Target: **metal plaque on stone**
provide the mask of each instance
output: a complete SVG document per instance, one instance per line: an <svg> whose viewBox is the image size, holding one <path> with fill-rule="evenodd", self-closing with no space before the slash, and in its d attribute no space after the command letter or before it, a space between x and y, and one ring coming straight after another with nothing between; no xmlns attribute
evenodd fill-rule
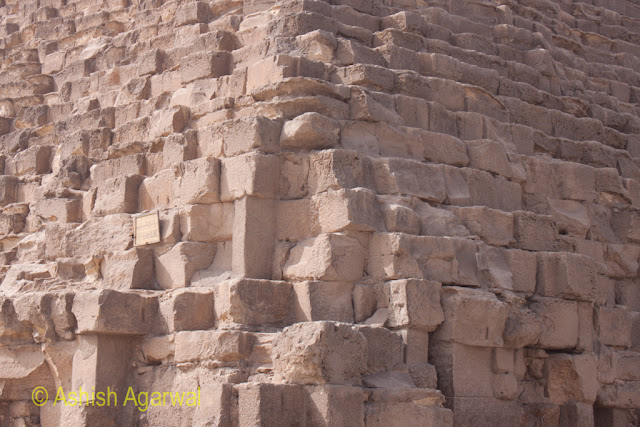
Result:
<svg viewBox="0 0 640 427"><path fill-rule="evenodd" d="M160 236L159 217L157 211L134 217L134 246L142 246L160 242Z"/></svg>

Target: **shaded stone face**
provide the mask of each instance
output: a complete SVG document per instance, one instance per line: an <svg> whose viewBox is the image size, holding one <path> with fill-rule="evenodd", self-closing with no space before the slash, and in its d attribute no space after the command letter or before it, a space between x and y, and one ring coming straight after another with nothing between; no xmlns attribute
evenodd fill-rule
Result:
<svg viewBox="0 0 640 427"><path fill-rule="evenodd" d="M83 0L0 0L0 425L390 426L635 425L640 407L640 8L637 1L333 0L144 0L91 2ZM73 395L88 404L92 390L112 397L105 405L68 404ZM37 386L47 390L50 402L32 401ZM146 216L154 221L146 229L133 223Z"/></svg>

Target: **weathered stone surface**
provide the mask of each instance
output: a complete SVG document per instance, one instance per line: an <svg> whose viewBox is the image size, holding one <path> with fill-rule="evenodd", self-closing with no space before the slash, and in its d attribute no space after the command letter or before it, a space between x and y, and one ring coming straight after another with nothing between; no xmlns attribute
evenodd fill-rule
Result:
<svg viewBox="0 0 640 427"><path fill-rule="evenodd" d="M366 338L350 325L341 323L323 322L313 322L311 323L299 323L284 329L282 333L274 340L273 349L273 360L275 373L288 383L305 384L334 384L361 385L361 375L367 370L367 357Z"/></svg>
<svg viewBox="0 0 640 427"><path fill-rule="evenodd" d="M507 307L492 294L484 291L454 287L444 287L442 291L442 302L444 313L444 322L436 334L438 339L476 346L501 346L503 342L502 336L507 316Z"/></svg>
<svg viewBox="0 0 640 427"><path fill-rule="evenodd" d="M640 404L640 108L640 6L632 0L574 2L433 0L231 1L117 1L109 2L0 0L0 425L31 426L144 425L483 426L636 425ZM119 405L73 405L50 402L60 386L67 394L109 388L118 393ZM134 219L145 212L158 215L160 241L134 247ZM153 391L194 393L198 404L153 404ZM50 401L40 408L30 398L36 386L48 388ZM121 405L128 389L145 408Z"/></svg>

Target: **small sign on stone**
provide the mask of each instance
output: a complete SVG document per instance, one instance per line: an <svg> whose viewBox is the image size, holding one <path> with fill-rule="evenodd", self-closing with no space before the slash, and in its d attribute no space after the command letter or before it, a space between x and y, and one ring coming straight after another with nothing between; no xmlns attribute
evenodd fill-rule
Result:
<svg viewBox="0 0 640 427"><path fill-rule="evenodd" d="M134 217L134 246L141 246L161 242L160 233L158 211L153 212Z"/></svg>

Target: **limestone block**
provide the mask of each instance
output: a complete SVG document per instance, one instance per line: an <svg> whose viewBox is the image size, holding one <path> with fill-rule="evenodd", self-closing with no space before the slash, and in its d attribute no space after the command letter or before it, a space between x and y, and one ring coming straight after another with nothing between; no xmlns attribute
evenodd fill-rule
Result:
<svg viewBox="0 0 640 427"><path fill-rule="evenodd" d="M136 154L114 159L106 160L92 166L90 172L93 186L98 186L106 180L110 178L113 178L125 175L147 175L147 164L146 157L142 154Z"/></svg>
<svg viewBox="0 0 640 427"><path fill-rule="evenodd" d="M367 373L371 374L386 370L391 369L404 362L403 351L404 343L400 335L383 327L361 326L356 326L356 330L366 337L367 349Z"/></svg>
<svg viewBox="0 0 640 427"><path fill-rule="evenodd" d="M224 325L263 326L281 326L289 324L292 313L294 296L291 284L287 282L255 279L233 279L221 283L216 287L215 302L215 311L219 324Z"/></svg>
<svg viewBox="0 0 640 427"><path fill-rule="evenodd" d="M239 156L223 159L221 163L220 184L220 200L224 202L239 199L246 195L264 198L273 198L277 193L277 186L279 179L279 159L275 156L271 156L255 154L245 154Z"/></svg>
<svg viewBox="0 0 640 427"><path fill-rule="evenodd" d="M503 252L511 271L513 288L514 291L525 292L531 294L535 291L536 284L537 266L536 254L527 251L515 250L507 250Z"/></svg>
<svg viewBox="0 0 640 427"><path fill-rule="evenodd" d="M343 234L322 234L316 237L299 242L292 250L283 270L284 277L290 280L318 279L332 281L342 280L347 281L356 281L363 276L365 253L358 240Z"/></svg>
<svg viewBox="0 0 640 427"><path fill-rule="evenodd" d="M630 313L626 307L622 306L618 306L614 308L604 306L595 308L595 316L594 323L597 337L602 344L607 345L625 348L629 347L631 343L631 318Z"/></svg>
<svg viewBox="0 0 640 427"><path fill-rule="evenodd" d="M181 61L180 76L183 84L191 82L195 80L207 78L216 78L231 74L231 55L227 52L222 51L220 52L200 52L189 55Z"/></svg>
<svg viewBox="0 0 640 427"><path fill-rule="evenodd" d="M530 305L531 310L541 318L543 323L542 333L539 340L539 346L543 348L554 349L569 349L574 347L578 344L579 326L579 322L577 309L578 302L555 298L547 298L537 297L534 303Z"/></svg>
<svg viewBox="0 0 640 427"><path fill-rule="evenodd" d="M141 76L151 74L160 74L163 70L163 60L164 52L160 49L152 49L146 52L141 56L137 62L138 68L138 74Z"/></svg>
<svg viewBox="0 0 640 427"><path fill-rule="evenodd" d="M279 185L279 190L280 200L288 200L304 198L308 194L309 180L309 156L303 153L295 153L289 152L280 154L281 162L281 169Z"/></svg>
<svg viewBox="0 0 640 427"><path fill-rule="evenodd" d="M349 85L357 85L366 87L375 90L391 90L394 86L394 77L393 72L383 67L371 64L357 63L344 68L339 73L339 78L341 83Z"/></svg>
<svg viewBox="0 0 640 427"><path fill-rule="evenodd" d="M162 208L169 207L174 204L174 188L175 174L173 170L168 169L164 169L152 176L144 179L138 188L138 201L137 205L140 212Z"/></svg>
<svg viewBox="0 0 640 427"><path fill-rule="evenodd" d="M391 158L386 159L376 159L374 163L375 179L376 188L379 194L404 194L417 197L438 203L442 203L445 199L445 192L443 171L441 167L410 160Z"/></svg>
<svg viewBox="0 0 640 427"><path fill-rule="evenodd" d="M393 327L409 327L433 332L445 319L440 302L441 283L415 279L413 280L397 280L388 282L389 290L389 318L387 322L388 326Z"/></svg>
<svg viewBox="0 0 640 427"><path fill-rule="evenodd" d="M215 319L214 294L213 290L208 288L182 288L171 292L160 298L159 303L159 312L166 324L158 326L161 330L169 332L195 330L205 330L213 327Z"/></svg>
<svg viewBox="0 0 640 427"><path fill-rule="evenodd" d="M180 232L184 241L210 242L231 240L233 229L233 224L234 206L230 203L215 203L210 205L199 204L193 205L188 205L180 210L179 215L179 224Z"/></svg>
<svg viewBox="0 0 640 427"><path fill-rule="evenodd" d="M455 398L451 399L454 421L454 425L475 426L508 425L517 425L523 422L525 418L525 411L523 405L514 400L505 400L493 397L464 397L459 399Z"/></svg>
<svg viewBox="0 0 640 427"><path fill-rule="evenodd" d="M12 156L12 158L7 160L5 167L5 173L16 176L29 175L37 175L50 173L51 169L50 159L51 147L42 145L36 145L19 152Z"/></svg>
<svg viewBox="0 0 640 427"><path fill-rule="evenodd" d="M352 300L353 284L348 282L334 282L306 281L293 284L295 308L295 316L297 321L304 322L326 320L350 323L354 321L354 312Z"/></svg>
<svg viewBox="0 0 640 427"><path fill-rule="evenodd" d="M175 338L175 362L202 361L210 359L226 362L246 360L249 357L254 343L254 335L250 333L239 331L221 331L217 330L197 331L184 331L176 333Z"/></svg>
<svg viewBox="0 0 640 427"><path fill-rule="evenodd" d="M577 201L553 199L548 200L551 215L558 226L558 231L562 234L566 234L574 237L581 238L585 237L591 225L591 220L588 211L583 204Z"/></svg>
<svg viewBox="0 0 640 427"><path fill-rule="evenodd" d="M16 194L17 186L18 182L16 178L11 176L0 176L0 206L4 206L8 204L16 202Z"/></svg>
<svg viewBox="0 0 640 427"><path fill-rule="evenodd" d="M78 336L78 346L73 356L72 369L72 379L71 390L86 390L105 391L105 396L108 390L113 392L119 397L121 393L125 393L126 373L131 362L130 357L130 337L104 334L91 334ZM81 400L85 402L89 399L88 395Z"/></svg>
<svg viewBox="0 0 640 427"><path fill-rule="evenodd" d="M493 379L494 375L492 368L493 349L488 347L481 347L469 346L453 342L432 341L430 351L430 361L435 365L438 376L438 386L444 395L454 397L493 397Z"/></svg>
<svg viewBox="0 0 640 427"><path fill-rule="evenodd" d="M77 320L77 329L79 334L117 334L121 335L136 334L145 334L151 326L157 311L157 300L131 292L123 292L112 290L79 291L74 298L72 311Z"/></svg>
<svg viewBox="0 0 640 427"><path fill-rule="evenodd" d="M312 196L314 222L312 230L317 233L330 233L348 230L365 231L374 231L382 229L382 220L375 194L370 190L362 188L346 189L334 191L328 191Z"/></svg>
<svg viewBox="0 0 640 427"><path fill-rule="evenodd" d="M175 132L177 133L182 131L185 127L189 119L189 108L182 106L178 106L167 110L158 110L153 113L150 120L150 137L153 138L164 137Z"/></svg>
<svg viewBox="0 0 640 427"><path fill-rule="evenodd" d="M130 216L125 214L116 214L92 219L70 230L59 238L59 247L70 257L87 258L85 257L95 256L99 257L109 252L129 249L133 243L133 223ZM52 248L52 254L56 254L54 248ZM51 236L56 240L59 236ZM110 230L106 234L105 230Z"/></svg>
<svg viewBox="0 0 640 427"><path fill-rule="evenodd" d="M234 202L232 253L232 268L235 275L251 278L268 279L272 277L272 271L274 267L274 257L276 230L277 223L275 217L277 212L275 200L247 196Z"/></svg>
<svg viewBox="0 0 640 427"><path fill-rule="evenodd" d="M153 254L150 250L139 248L133 248L126 251L119 251L108 253L100 266L101 272L103 279L103 287L118 290L141 289L150 289L154 282L154 265Z"/></svg>
<svg viewBox="0 0 640 427"><path fill-rule="evenodd" d="M285 122L280 139L280 145L286 149L296 149L300 148L311 149L321 149L332 148L338 144L340 127L337 121L312 111L301 115L292 120Z"/></svg>
<svg viewBox="0 0 640 427"><path fill-rule="evenodd" d="M514 222L512 214L484 207L471 207L467 208L454 208L453 211L462 221L465 226L473 233L477 235L481 238L488 244L494 246L508 246L515 242L514 235Z"/></svg>
<svg viewBox="0 0 640 427"><path fill-rule="evenodd" d="M205 269L210 266L214 258L216 250L216 246L210 243L192 242L181 242L173 246L171 250L157 257L155 262L156 280L162 289L171 289L189 286L192 277L195 272L199 270Z"/></svg>
<svg viewBox="0 0 640 427"><path fill-rule="evenodd" d="M175 163L179 163L195 159L197 156L197 135L195 131L188 131L183 134L181 133L174 133L165 138L162 153L163 161L163 165L166 169L170 167Z"/></svg>
<svg viewBox="0 0 640 427"><path fill-rule="evenodd" d="M296 242L310 237L311 233L311 201L308 199L279 201L277 205L277 236L278 240L283 240Z"/></svg>
<svg viewBox="0 0 640 427"><path fill-rule="evenodd" d="M272 153L278 151L281 127L280 123L261 116L253 117L235 119L224 122L220 125L219 130L223 145L223 151L226 157L230 157L256 150L261 153Z"/></svg>
<svg viewBox="0 0 640 427"><path fill-rule="evenodd" d="M564 404L570 401L575 401L593 404L595 400L600 386L597 379L597 362L595 354L585 353L580 355L558 354L554 354L545 360L545 364L546 388L550 402L557 404Z"/></svg>
<svg viewBox="0 0 640 427"><path fill-rule="evenodd" d="M592 258L582 255L567 253L549 253L543 252L537 254L538 260L538 265L537 286L536 293L543 296L550 297L555 297L593 302L596 298L596 267Z"/></svg>
<svg viewBox="0 0 640 427"><path fill-rule="evenodd" d="M494 178L490 173L474 169L466 168L461 168L460 172L466 182L470 197L470 204L476 206L486 206L490 208L498 209L511 212L522 208L522 189L519 184L509 181L499 176Z"/></svg>
<svg viewBox="0 0 640 427"><path fill-rule="evenodd" d="M423 364L428 362L429 346L429 332L419 329L408 327L410 328L396 329L396 333L400 334L404 342L405 351L404 354L404 362L408 364Z"/></svg>
<svg viewBox="0 0 640 427"><path fill-rule="evenodd" d="M99 186L97 192L93 210L93 214L97 216L102 216L115 213L136 213L138 208L138 188L143 181L143 177L139 175L125 175L107 179Z"/></svg>
<svg viewBox="0 0 640 427"><path fill-rule="evenodd" d="M197 1L180 5L175 12L175 27L200 23L206 23L209 16L209 8L208 3Z"/></svg>
<svg viewBox="0 0 640 427"><path fill-rule="evenodd" d="M473 141L466 141L470 160L469 165L470 167L483 170L500 175L506 178L511 178L513 174L511 165L507 156L506 151L503 145L497 142L489 140L477 140Z"/></svg>
<svg viewBox="0 0 640 427"><path fill-rule="evenodd" d="M408 366L409 372L412 379L416 386L416 387L420 388L437 389L437 372L435 366L427 363L423 364L413 364Z"/></svg>
<svg viewBox="0 0 640 427"><path fill-rule="evenodd" d="M355 120L371 121L376 122L384 122L390 124L402 124L402 118L396 113L394 98L391 96L381 92L368 91L357 87L352 88L349 104L350 108L350 119Z"/></svg>
<svg viewBox="0 0 640 427"><path fill-rule="evenodd" d="M256 382L247 382L234 386L238 396L239 424L244 425L276 425L281 424L300 425L305 423L306 417L307 396L301 385L275 384Z"/></svg>
<svg viewBox="0 0 640 427"><path fill-rule="evenodd" d="M543 322L542 318L534 311L524 308L514 307L510 307L503 334L503 338L505 346L511 348L521 348L535 345L539 340L542 334Z"/></svg>
<svg viewBox="0 0 640 427"><path fill-rule="evenodd" d="M623 427L632 424L634 418L635 419L634 411L618 408L595 407L593 409L593 415L595 426L604 426Z"/></svg>
<svg viewBox="0 0 640 427"><path fill-rule="evenodd" d="M398 232L410 234L420 234L421 222L420 218L414 210L401 204L389 203L380 203L380 207L386 230L390 232Z"/></svg>
<svg viewBox="0 0 640 427"><path fill-rule="evenodd" d="M179 204L204 204L217 203L219 200L220 186L220 163L218 160L209 158L201 158L181 163L177 165L176 178L173 184L174 203Z"/></svg>
<svg viewBox="0 0 640 427"><path fill-rule="evenodd" d="M454 166L467 166L469 163L469 157L467 153L467 148L462 141L455 137L441 133L427 132L422 132L422 139L424 142L424 158L428 161L438 163L442 163Z"/></svg>
<svg viewBox="0 0 640 427"><path fill-rule="evenodd" d="M539 215L525 211L514 212L514 234L518 248L527 250L540 251L553 251L557 249L558 231L557 226L551 216Z"/></svg>
<svg viewBox="0 0 640 427"><path fill-rule="evenodd" d="M36 342L52 342L62 340L69 340L73 338L76 325L76 321L71 312L73 300L73 294L69 293L55 293L31 292L16 296L13 302L13 306L15 311L15 318L25 326L32 330L33 338Z"/></svg>
<svg viewBox="0 0 640 427"><path fill-rule="evenodd" d="M274 339L272 353L274 370L277 376L287 383L306 384L328 384L361 385L361 375L367 370L367 357L366 338L349 324L325 322L298 323L285 329Z"/></svg>
<svg viewBox="0 0 640 427"><path fill-rule="evenodd" d="M433 207L428 203L421 203L415 208L415 212L419 215L421 222L421 227L420 234L430 236L450 236L471 237L472 235L468 228L464 226L462 220L454 213L455 211Z"/></svg>
<svg viewBox="0 0 640 427"><path fill-rule="evenodd" d="M452 205L457 205L464 206L472 204L472 198L469 186L458 168L449 166L445 166L443 171L445 183L446 203Z"/></svg>
<svg viewBox="0 0 640 427"><path fill-rule="evenodd" d="M366 158L365 158L356 151L335 149L311 152L309 160L310 164L309 179L309 187L311 192L318 193L331 189L335 190L359 187L374 188L370 178L370 166Z"/></svg>
<svg viewBox="0 0 640 427"><path fill-rule="evenodd" d="M241 425L276 425L280 424L301 425L343 425L364 426L362 388L337 385L329 385L307 386L288 384L253 383L249 382L235 386L238 396L238 402Z"/></svg>
<svg viewBox="0 0 640 427"><path fill-rule="evenodd" d="M68 223L72 223L81 222L82 217L81 206L81 200L77 199L57 198L53 199L44 199L38 200L33 208L33 213L45 221L50 221ZM7 210L5 207L5 213Z"/></svg>
<svg viewBox="0 0 640 427"><path fill-rule="evenodd" d="M365 411L365 423L367 426L378 427L393 425L397 423L409 427L417 427L422 425L453 426L453 412L445 408L423 404L421 400L421 403L406 402L374 403L367 403Z"/></svg>
<svg viewBox="0 0 640 427"><path fill-rule="evenodd" d="M596 195L596 175L595 168L571 162L562 162L560 163L553 163L554 171L557 175L559 179L556 187L560 196L559 198L566 199L584 201L592 201Z"/></svg>
<svg viewBox="0 0 640 427"><path fill-rule="evenodd" d="M441 340L482 347L499 346L504 345L502 336L507 318L507 306L496 298L494 294L485 291L456 287L443 287L442 292L442 304L444 312L444 322L435 335Z"/></svg>

